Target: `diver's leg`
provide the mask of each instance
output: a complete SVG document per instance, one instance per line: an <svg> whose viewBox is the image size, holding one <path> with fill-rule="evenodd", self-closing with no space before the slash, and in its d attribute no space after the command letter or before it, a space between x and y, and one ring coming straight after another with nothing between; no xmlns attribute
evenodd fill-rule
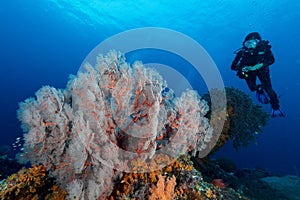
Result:
<svg viewBox="0 0 300 200"><path fill-rule="evenodd" d="M270 103L273 109L279 109L279 102L278 97L276 93L273 89L272 87L271 80L270 76L269 69L267 66L266 68L259 70L258 77L261 82L262 86L262 87L266 92L268 95L270 99Z"/></svg>
<svg viewBox="0 0 300 200"><path fill-rule="evenodd" d="M256 74L252 72L249 72L248 76L249 77L245 78L247 84L249 88L252 92L257 91L258 87L260 86L256 85Z"/></svg>

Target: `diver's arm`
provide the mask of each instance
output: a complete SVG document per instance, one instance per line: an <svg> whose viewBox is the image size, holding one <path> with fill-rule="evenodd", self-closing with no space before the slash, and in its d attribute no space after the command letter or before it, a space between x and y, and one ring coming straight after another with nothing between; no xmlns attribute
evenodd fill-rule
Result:
<svg viewBox="0 0 300 200"><path fill-rule="evenodd" d="M271 50L269 50L271 49L267 50L265 56L266 54L263 64L265 65L263 66L268 66L272 65L275 61L274 55L273 54Z"/></svg>
<svg viewBox="0 0 300 200"><path fill-rule="evenodd" d="M275 60L274 56L271 50L269 49L268 49L262 54L264 54L264 58L263 58L262 62L259 63L253 66L247 66L247 68L250 72L251 71L259 70L260 68L272 65L275 61Z"/></svg>
<svg viewBox="0 0 300 200"><path fill-rule="evenodd" d="M264 47L262 51L263 52L258 52L263 54L263 58L260 63L263 63L263 66L261 67L266 67L272 65L275 61L274 55L273 54L271 50L271 44L270 46L268 42L266 43L265 43Z"/></svg>
<svg viewBox="0 0 300 200"><path fill-rule="evenodd" d="M238 69L239 71L239 64L241 63L239 63L242 56L242 53L243 52L239 51L236 56L231 65L231 70L237 71Z"/></svg>
<svg viewBox="0 0 300 200"><path fill-rule="evenodd" d="M263 63L259 63L253 66L247 66L247 69L250 71L254 71L259 69L265 65Z"/></svg>

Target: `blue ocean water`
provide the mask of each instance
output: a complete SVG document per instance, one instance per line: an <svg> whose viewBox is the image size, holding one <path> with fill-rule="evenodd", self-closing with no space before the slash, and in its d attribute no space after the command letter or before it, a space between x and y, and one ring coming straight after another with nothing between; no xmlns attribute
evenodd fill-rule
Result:
<svg viewBox="0 0 300 200"><path fill-rule="evenodd" d="M258 31L263 37L271 42L276 61L271 67L271 76L274 89L278 93L282 107L287 114L286 118L272 119L258 137L258 144L243 148L236 153L229 143L217 155L228 157L235 161L239 167L258 167L265 168L275 173L299 175L300 171L300 132L298 126L300 121L299 88L300 84L299 77L300 57L298 48L300 44L300 30L298 26L300 18L300 2L296 0L268 0L264 1L254 0L248 1L226 0L202 1L146 1L68 0L44 0L34 1L13 0L0 2L0 54L1 64L0 89L2 93L0 103L0 122L1 128L0 145L12 145L18 137L22 136L22 131L16 116L16 111L20 102L31 96L43 85L49 85L60 88L64 88L67 82L69 74L75 74L90 51L100 42L113 35L130 29L146 27L160 27L175 30L187 35L201 44L211 56L218 67L226 86L234 86L255 97L249 90L244 82L236 77L234 72L229 69L234 56L233 51L239 48L246 34L252 31ZM265 106L266 111L270 112L270 107Z"/></svg>

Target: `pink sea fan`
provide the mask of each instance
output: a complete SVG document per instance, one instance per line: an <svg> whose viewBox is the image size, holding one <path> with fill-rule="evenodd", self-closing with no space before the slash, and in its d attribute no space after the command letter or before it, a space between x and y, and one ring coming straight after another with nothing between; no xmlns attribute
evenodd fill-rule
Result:
<svg viewBox="0 0 300 200"><path fill-rule="evenodd" d="M171 91L166 92L166 83L154 69L144 67L140 61L130 66L126 63L123 55L115 50L104 56L100 54L97 58L97 65L93 67L87 64L84 71L79 72L76 76L71 76L66 88L62 91L46 85L36 92L36 98L30 98L21 103L18 112L18 117L22 124L25 140L23 158L28 160L32 163L41 163L45 165L62 185L66 188L70 196L82 199L92 199L103 198L111 193L115 179L124 171L131 171L130 160L138 158L148 162L155 154L162 153L175 157L192 150L203 151L212 136L212 130L204 116L208 110L206 102L201 100L197 92L190 90L183 93L181 97L172 98ZM164 137L166 142L160 144L164 147L157 150L157 137Z"/></svg>

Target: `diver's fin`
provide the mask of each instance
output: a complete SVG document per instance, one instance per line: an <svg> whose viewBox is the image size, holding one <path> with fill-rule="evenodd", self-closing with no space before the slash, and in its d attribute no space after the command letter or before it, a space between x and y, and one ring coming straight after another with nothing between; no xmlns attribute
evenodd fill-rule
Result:
<svg viewBox="0 0 300 200"><path fill-rule="evenodd" d="M259 102L263 104L268 104L270 102L269 98L266 93L262 90L261 91L257 91L256 94L256 96Z"/></svg>
<svg viewBox="0 0 300 200"><path fill-rule="evenodd" d="M271 117L273 118L278 117L285 117L285 113L279 109L272 109L271 113Z"/></svg>

